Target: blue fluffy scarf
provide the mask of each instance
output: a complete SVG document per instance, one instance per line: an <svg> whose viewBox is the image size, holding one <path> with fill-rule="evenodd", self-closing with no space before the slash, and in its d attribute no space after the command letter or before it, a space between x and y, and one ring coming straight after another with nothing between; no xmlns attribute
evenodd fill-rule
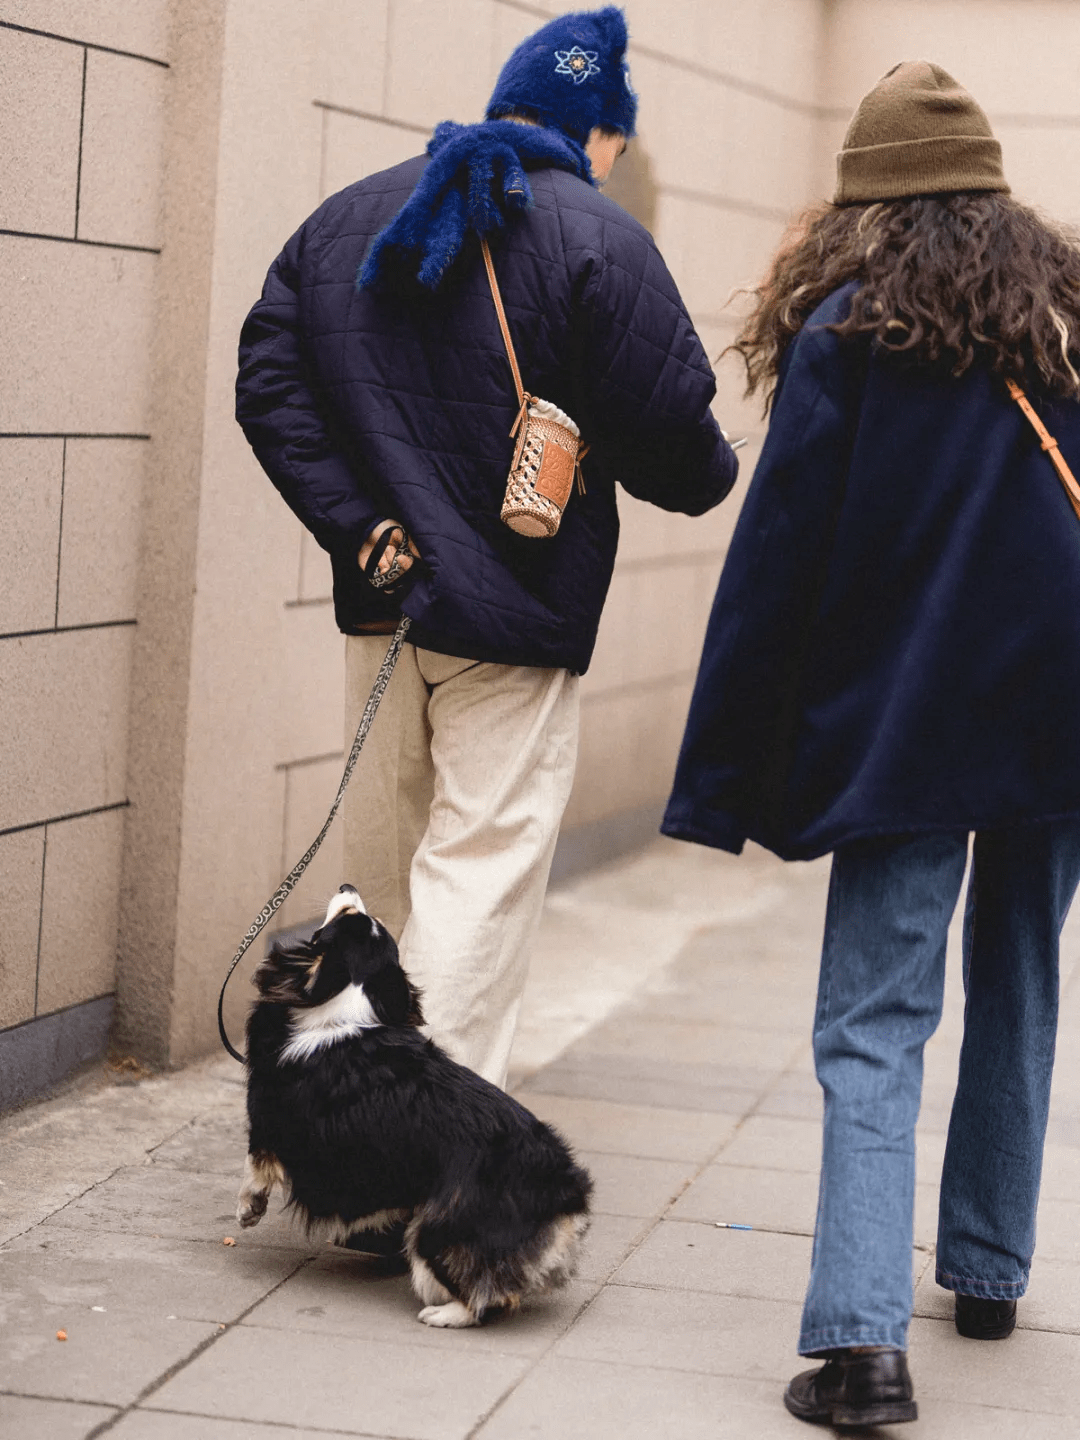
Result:
<svg viewBox="0 0 1080 1440"><path fill-rule="evenodd" d="M427 148L431 160L408 201L391 222L376 237L358 273L358 287L377 288L390 271L414 275L424 287L435 290L460 251L469 229L481 236L502 226L510 215L533 204L524 165L531 161L569 171L594 184L590 163L581 145L555 129L499 120L466 126L446 121L437 126Z"/></svg>

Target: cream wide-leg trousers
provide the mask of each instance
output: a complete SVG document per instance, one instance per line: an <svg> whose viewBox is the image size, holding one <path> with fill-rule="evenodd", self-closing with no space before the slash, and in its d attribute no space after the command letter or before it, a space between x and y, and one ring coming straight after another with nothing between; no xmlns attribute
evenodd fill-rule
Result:
<svg viewBox="0 0 1080 1440"><path fill-rule="evenodd" d="M540 915L558 831L574 777L578 733L578 678L566 670L497 665L446 656L406 644L371 728L344 802L345 881L356 885L369 912L379 918L399 941L403 966L422 991L427 1028L451 1056L499 1086L504 1086L533 937ZM346 638L346 744L348 750L390 639L382 635Z"/></svg>

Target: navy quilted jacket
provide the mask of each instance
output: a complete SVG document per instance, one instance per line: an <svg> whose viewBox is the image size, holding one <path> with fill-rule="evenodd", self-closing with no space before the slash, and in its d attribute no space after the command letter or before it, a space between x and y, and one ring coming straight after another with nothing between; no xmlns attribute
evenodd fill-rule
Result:
<svg viewBox="0 0 1080 1440"><path fill-rule="evenodd" d="M407 200L426 162L423 156L370 177L331 197L286 244L242 330L236 415L268 476L332 560L337 622L346 634L401 612L368 584L356 564L358 548L380 518L402 520L424 559L420 577L400 605L414 622L409 640L432 650L484 661L586 670L613 567L618 531L615 484L668 510L699 514L717 504L732 487L738 466L708 409L715 390L713 374L671 277L645 229L577 176L552 168L530 174L536 205L493 241L495 263L526 389L560 407L576 420L591 450L584 464L587 494L574 493L554 539L518 538L498 518L511 456L516 397L476 239L437 294L358 291L356 273L370 242Z"/></svg>

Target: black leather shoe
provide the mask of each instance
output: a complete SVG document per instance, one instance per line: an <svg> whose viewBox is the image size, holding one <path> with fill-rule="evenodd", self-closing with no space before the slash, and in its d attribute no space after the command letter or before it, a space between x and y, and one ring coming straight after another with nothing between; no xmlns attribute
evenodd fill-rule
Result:
<svg viewBox="0 0 1080 1440"><path fill-rule="evenodd" d="M955 1323L957 1331L964 1337L979 1340L1000 1340L1008 1337L1016 1327L1017 1304L1015 1300L989 1299L956 1294Z"/></svg>
<svg viewBox="0 0 1080 1440"><path fill-rule="evenodd" d="M797 1375L790 1383L784 1395L784 1402L790 1413L805 1422L842 1427L887 1425L917 1420L918 1414L904 1352L897 1350L856 1351L842 1350L835 1352L822 1368Z"/></svg>

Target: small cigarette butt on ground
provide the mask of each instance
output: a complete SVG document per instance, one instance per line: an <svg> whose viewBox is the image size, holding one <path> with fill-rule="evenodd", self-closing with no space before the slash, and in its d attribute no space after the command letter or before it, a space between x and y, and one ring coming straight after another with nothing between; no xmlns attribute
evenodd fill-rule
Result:
<svg viewBox="0 0 1080 1440"><path fill-rule="evenodd" d="M223 1244L228 1247L232 1247L236 1245L236 1241L234 1237L228 1236L223 1239Z"/></svg>
<svg viewBox="0 0 1080 1440"><path fill-rule="evenodd" d="M68 1337L66 1330L61 1329L56 1332L56 1339L59 1341L66 1341Z"/></svg>
<svg viewBox="0 0 1080 1440"><path fill-rule="evenodd" d="M721 1228L742 1231L752 1231L754 1226L729 1222L714 1222L714 1228Z"/></svg>

